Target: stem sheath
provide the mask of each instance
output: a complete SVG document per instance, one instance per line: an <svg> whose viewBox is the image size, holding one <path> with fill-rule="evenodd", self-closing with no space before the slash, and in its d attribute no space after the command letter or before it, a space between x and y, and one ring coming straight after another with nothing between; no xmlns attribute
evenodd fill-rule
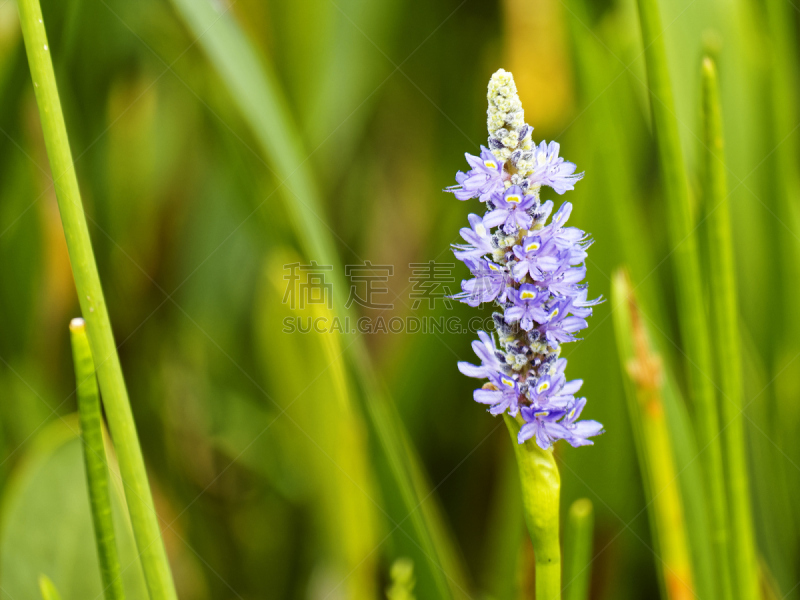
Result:
<svg viewBox="0 0 800 600"><path fill-rule="evenodd" d="M95 370L85 326L83 319L73 319L70 325L70 331L77 388L77 393L80 423L89 495L100 570L104 593L106 600L120 600L124 598L124 592L114 530L108 483L108 469L103 438L101 409Z"/></svg>
<svg viewBox="0 0 800 600"><path fill-rule="evenodd" d="M523 444L519 444L517 438L521 425L509 415L504 416L515 450L519 471L525 519L534 548L536 571L536 600L561 600L561 552L559 534L560 475L555 460L552 448L543 451L534 440L528 440Z"/></svg>

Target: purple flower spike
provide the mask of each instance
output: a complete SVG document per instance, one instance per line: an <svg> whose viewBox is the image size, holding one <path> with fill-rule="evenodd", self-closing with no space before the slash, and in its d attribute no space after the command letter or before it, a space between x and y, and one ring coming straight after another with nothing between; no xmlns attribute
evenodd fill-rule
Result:
<svg viewBox="0 0 800 600"><path fill-rule="evenodd" d="M454 255L468 267L473 277L461 282L462 291L452 297L474 307L492 301L499 310L492 316L499 335L498 346L493 336L481 330L472 347L481 364L458 362L458 369L467 376L489 380L473 393L474 401L486 405L491 415L507 414L523 421L518 437L519 444L532 439L545 450L562 438L573 446L591 445L591 438L604 432L601 424L591 420L578 421L587 399L576 397L584 381L565 379L566 359L559 357L562 344L578 340L575 334L588 326L587 320L602 297L590 300L585 282L587 251L593 241L584 231L566 224L572 213L572 203L564 202L553 215L553 201L539 202L541 186L549 186L559 195L571 190L584 173L575 173L577 167L559 156L560 146L554 142L534 145L531 140L532 128L524 122L524 115L511 74L501 70L494 74L489 86L488 130L490 151L482 146L480 157L466 155L471 170L456 176L457 185L447 189L460 200L478 198L487 204L485 215L469 214L469 226L460 231L465 244L453 244Z"/></svg>

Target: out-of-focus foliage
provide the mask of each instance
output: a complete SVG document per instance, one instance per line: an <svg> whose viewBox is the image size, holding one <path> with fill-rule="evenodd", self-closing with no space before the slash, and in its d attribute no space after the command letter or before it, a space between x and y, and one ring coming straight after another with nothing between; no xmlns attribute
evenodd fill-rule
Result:
<svg viewBox="0 0 800 600"><path fill-rule="evenodd" d="M383 593L391 583L390 566L401 556L413 561L416 598L438 597L441 582L456 593L515 599L532 590L533 555L525 533L512 450L503 426L470 400L473 382L457 373L455 361L471 358L471 335L462 333L380 333L363 336L375 371L404 426L400 440L425 469L410 474L422 504L441 555L429 556L399 489L348 347L351 336L283 333L283 318L310 314L284 306L286 263L322 259L303 254L321 241L304 239L289 198L277 147L270 151L204 41L180 3L158 0L42 2L83 200L180 598L341 598ZM466 306L414 306L411 263L453 263L449 248L474 205L440 192L485 138L485 84L499 66L514 71L535 139L554 139L586 175L572 194L573 222L596 238L587 267L591 294L609 296L613 269L627 264L647 328L671 376L664 400L673 435L676 469L684 487L700 478L685 373L667 232L635 1L505 0L499 3L341 0L274 1L211 2L213 28L232 21L284 100L287 142L305 150L299 168L320 198L311 228L331 238L339 272L327 279L345 282L344 264L394 265L387 292L374 298L392 309L350 309L372 316L473 316ZM792 309L796 292L798 129L797 6L784 0L661 0L660 6L680 133L701 240L705 239L701 181L700 58L711 47L719 64L744 357L744 404L755 518L764 585L780 597L797 598L800 443L797 439L800 350ZM59 527L90 527L78 441L63 442L63 422L76 409L67 325L78 309L13 0L0 4L0 486L6 511L42 444L63 448L56 456L72 465L50 476L49 492L24 508L42 511L36 538L67 553L77 543L86 557L79 574L100 585L89 529L78 541L45 529L56 497L85 500L80 519ZM584 379L590 414L608 430L591 449L558 448L564 509L583 496L596 507L591 598L634 599L659 595L658 568L614 338L611 302L598 306L584 341L565 348L572 376ZM7 566L16 554L2 545L0 599L39 598L38 575L49 575L64 599L95 597L33 563L24 593L8 586L23 573ZM683 498L687 522L704 510L692 495ZM4 519L1 534L4 545L15 529ZM340 285L332 291L343 305L349 292Z"/></svg>

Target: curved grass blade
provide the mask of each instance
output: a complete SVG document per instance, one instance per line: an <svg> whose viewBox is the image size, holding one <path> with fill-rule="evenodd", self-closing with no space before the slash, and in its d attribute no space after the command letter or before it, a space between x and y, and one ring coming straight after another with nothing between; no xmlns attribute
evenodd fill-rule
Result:
<svg viewBox="0 0 800 600"><path fill-rule="evenodd" d="M569 509L565 536L565 591L564 596L565 600L588 600L591 577L591 568L593 544L594 512L592 502L587 498L582 498L575 501Z"/></svg>
<svg viewBox="0 0 800 600"><path fill-rule="evenodd" d="M709 333L707 327L697 239L689 192L689 184L681 146L657 0L638 0L639 11L654 127L656 135L664 194L667 207L669 235L672 247L672 261L676 280L679 322L691 398L695 404L698 427L698 442L704 467L709 500L714 548L713 557L719 585L719 599L728 600L733 597L729 551L728 510L726 499L718 412L713 384Z"/></svg>
<svg viewBox="0 0 800 600"><path fill-rule="evenodd" d="M332 234L325 221L319 194L298 132L270 64L259 61L246 36L228 14L218 11L209 0L173 0L179 13L195 34L262 147L268 163L280 180L280 192L293 228L305 256L334 267L330 277L334 290L348 289L342 277ZM347 333L343 341L345 352L354 370L365 401L365 409L387 459L421 549L426 556L440 598L457 597L471 587L464 578L467 571L455 562L454 544L444 537L445 525L431 522L437 511L427 510L425 505L436 501L424 490L419 490L421 468L414 453L407 450L403 427L390 398L375 375L367 349L362 339L356 333ZM334 313L342 319L351 314L344 304L344 299L333 294Z"/></svg>
<svg viewBox="0 0 800 600"><path fill-rule="evenodd" d="M114 528L108 483L108 470L102 430L102 419L99 394L94 365L83 319L73 319L70 325L70 332L77 388L77 395L87 481L101 578L103 583L104 595L107 600L120 600L124 598L123 584Z"/></svg>
<svg viewBox="0 0 800 600"><path fill-rule="evenodd" d="M653 350L626 272L621 269L614 274L612 292L614 307L613 316L619 355L623 372L630 415L645 486L653 538L657 540L657 561L664 599L689 600L695 597L693 572L689 550L689 541L674 451L664 405L664 378L660 356Z"/></svg>
<svg viewBox="0 0 800 600"><path fill-rule="evenodd" d="M756 550L755 550L742 411L742 358L740 346L739 317L734 256L725 166L721 109L716 66L711 58L705 57L702 65L705 162L705 201L708 218L710 286L714 291L711 299L718 385L720 390L723 436L727 473L727 489L731 511L731 557L738 597L747 600L756 600L759 595Z"/></svg>
<svg viewBox="0 0 800 600"><path fill-rule="evenodd" d="M372 469L363 419L356 405L344 358L341 335L335 330L320 334L312 329L306 337L288 335L280 344L281 349L268 359L267 369L273 368L287 377L301 381L305 391L295 394L291 404L314 393L315 389L307 382L313 375L313 364L323 367L319 382L322 393L326 393L326 401L314 411L308 426L313 427L315 422L325 424L317 429L308 429L315 439L309 455L319 474L315 477L321 497L318 501L320 508L329 516L327 524L337 557L348 575L341 585L347 597L372 598L377 596L377 557L374 551L379 544L378 531L380 520L376 508ZM291 303L287 306L278 304L285 291L286 284L281 265L298 263L299 255L280 249L271 257L265 270L271 291L269 300L297 318L329 323L333 322L333 312L323 303L310 303L303 307ZM271 330L264 330L264 344L274 345L275 333ZM290 282L295 297L299 297L299 281ZM287 347L297 345L301 361ZM263 318L275 322L274 313ZM283 408L288 412L290 404Z"/></svg>
<svg viewBox="0 0 800 600"><path fill-rule="evenodd" d="M152 600L175 600L176 594L159 527L131 409L94 256L68 140L39 0L20 0L17 4L47 151L74 278L92 352L96 359L97 375L105 404L110 428L115 442L133 528Z"/></svg>

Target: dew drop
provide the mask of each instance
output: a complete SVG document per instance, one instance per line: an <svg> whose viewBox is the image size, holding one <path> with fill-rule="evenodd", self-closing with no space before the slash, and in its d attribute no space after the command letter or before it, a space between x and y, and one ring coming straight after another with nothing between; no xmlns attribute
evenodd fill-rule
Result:
<svg viewBox="0 0 800 600"><path fill-rule="evenodd" d="M48 50L48 46L45 44L43 47L46 52Z"/></svg>

